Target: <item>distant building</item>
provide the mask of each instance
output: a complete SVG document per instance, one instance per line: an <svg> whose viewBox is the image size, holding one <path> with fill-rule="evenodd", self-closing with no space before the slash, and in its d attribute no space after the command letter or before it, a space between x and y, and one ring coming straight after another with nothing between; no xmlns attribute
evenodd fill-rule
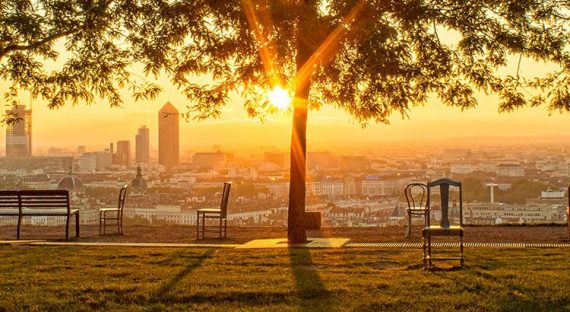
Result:
<svg viewBox="0 0 570 312"><path fill-rule="evenodd" d="M136 146L136 152L135 159L137 163L149 163L149 149L150 151L149 142L149 130L146 126L142 126L142 127L138 129L138 133L137 133L135 142Z"/></svg>
<svg viewBox="0 0 570 312"><path fill-rule="evenodd" d="M86 153L86 146L82 145L81 145L77 147L77 153L78 155L82 155L82 154Z"/></svg>
<svg viewBox="0 0 570 312"><path fill-rule="evenodd" d="M285 153L265 152L264 155L264 161L267 162L272 163L276 165L280 168L283 168L285 165L285 161L286 157Z"/></svg>
<svg viewBox="0 0 570 312"><path fill-rule="evenodd" d="M391 195L398 191L402 189L403 185L401 181L392 179L387 180L381 179L377 176L365 176L361 182L361 191L363 196L371 197L376 196L384 196Z"/></svg>
<svg viewBox="0 0 570 312"><path fill-rule="evenodd" d="M546 204L542 205L531 205L533 206L523 205L493 204L488 203L469 203L464 205L464 223L474 225L490 225L506 223L517 224L531 224L548 223L558 221L558 211L555 205Z"/></svg>
<svg viewBox="0 0 570 312"><path fill-rule="evenodd" d="M520 177L524 176L524 169L520 164L512 163L503 163L497 165L496 174L497 176L516 177Z"/></svg>
<svg viewBox="0 0 570 312"><path fill-rule="evenodd" d="M26 105L18 105L14 108L6 111L7 117L15 118L14 122L8 125L6 129L6 157L11 158L32 157L32 110L26 110Z"/></svg>
<svg viewBox="0 0 570 312"><path fill-rule="evenodd" d="M223 167L227 162L227 154L220 152L203 152L194 154L192 159L193 163L199 166L204 168L219 169Z"/></svg>
<svg viewBox="0 0 570 312"><path fill-rule="evenodd" d="M177 109L168 101L160 110L158 114L159 140L158 148L159 152L158 158L159 164L164 166L167 168L173 167L179 163L179 114Z"/></svg>
<svg viewBox="0 0 570 312"><path fill-rule="evenodd" d="M546 191L542 191L541 194L541 199L563 199L566 197L565 192L566 191L558 191L548 190Z"/></svg>
<svg viewBox="0 0 570 312"><path fill-rule="evenodd" d="M81 179L75 176L71 170L70 170L67 176L63 177L58 183L57 188L58 189L62 190L75 191L83 189L84 185L84 184Z"/></svg>
<svg viewBox="0 0 570 312"><path fill-rule="evenodd" d="M131 162L130 161L130 153L131 155L130 146L130 141L124 140L120 140L122 141L117 141L117 149L115 155L114 154L115 159L114 163L118 165L122 165L129 166Z"/></svg>
<svg viewBox="0 0 570 312"><path fill-rule="evenodd" d="M131 185L133 188L137 188L142 189L147 187L147 183L142 174L142 170L140 166L137 167L137 172L136 177L132 180Z"/></svg>
<svg viewBox="0 0 570 312"><path fill-rule="evenodd" d="M113 164L112 159L112 155L108 152L88 152L90 153L85 153L79 156L79 167L81 171L88 172L99 171L111 166Z"/></svg>
<svg viewBox="0 0 570 312"><path fill-rule="evenodd" d="M333 200L341 198L344 196L344 185L343 180L322 179L322 180L310 182L307 182L307 190L314 195L322 196L330 200Z"/></svg>
<svg viewBox="0 0 570 312"><path fill-rule="evenodd" d="M78 161L80 170L86 172L91 172L96 170L97 168L97 153L93 152L89 153L83 153L80 157L79 155Z"/></svg>
<svg viewBox="0 0 570 312"><path fill-rule="evenodd" d="M472 164L458 163L456 164L451 164L450 167L450 172L453 174L468 174L474 172L475 170Z"/></svg>

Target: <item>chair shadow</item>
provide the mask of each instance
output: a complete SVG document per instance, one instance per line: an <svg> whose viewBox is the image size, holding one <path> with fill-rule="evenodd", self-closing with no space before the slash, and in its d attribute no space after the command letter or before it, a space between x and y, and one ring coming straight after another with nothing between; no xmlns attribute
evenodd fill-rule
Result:
<svg viewBox="0 0 570 312"><path fill-rule="evenodd" d="M313 262L310 250L305 248L289 248L290 263L295 282L298 300L299 311L332 311L337 310L334 297L331 291L327 290L319 274L318 269Z"/></svg>
<svg viewBox="0 0 570 312"><path fill-rule="evenodd" d="M214 253L214 249L207 249L204 253L197 257L197 261L195 263L194 261L185 266L184 268L171 279L163 284L150 298L149 302L162 302L165 297L179 284L182 279L188 275L194 270L202 266L205 260L211 258L212 254ZM167 263L170 263L176 257L181 255L177 253L177 254L170 258L163 260Z"/></svg>

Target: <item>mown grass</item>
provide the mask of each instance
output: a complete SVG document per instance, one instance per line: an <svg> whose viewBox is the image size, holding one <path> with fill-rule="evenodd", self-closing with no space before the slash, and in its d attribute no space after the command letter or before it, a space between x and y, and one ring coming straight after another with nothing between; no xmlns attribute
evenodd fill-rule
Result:
<svg viewBox="0 0 570 312"><path fill-rule="evenodd" d="M428 271L422 270L420 249L331 249L327 250L287 249L265 250L113 248L1 246L0 251L0 311L169 311L206 310L283 311L342 311L347 310L370 311L466 310L477 311L570 311L570 249L495 249L477 248L467 249L467 267L463 270L446 263L438 263L438 268Z"/></svg>

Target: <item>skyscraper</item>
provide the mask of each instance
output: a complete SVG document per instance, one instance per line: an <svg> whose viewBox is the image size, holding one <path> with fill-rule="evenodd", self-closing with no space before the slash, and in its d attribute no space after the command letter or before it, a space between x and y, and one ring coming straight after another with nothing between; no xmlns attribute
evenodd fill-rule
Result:
<svg viewBox="0 0 570 312"><path fill-rule="evenodd" d="M124 140L120 140L122 141L117 141L117 149L115 155L116 160L116 164L122 165L126 165L126 166L130 165L130 141Z"/></svg>
<svg viewBox="0 0 570 312"><path fill-rule="evenodd" d="M5 112L8 117L15 118L14 122L8 125L6 129L6 158L28 157L32 157L32 110L26 110L25 105L18 105L14 108Z"/></svg>
<svg viewBox="0 0 570 312"><path fill-rule="evenodd" d="M145 126L143 126L138 129L138 133L136 136L136 153L135 157L137 163L149 163L149 129Z"/></svg>
<svg viewBox="0 0 570 312"><path fill-rule="evenodd" d="M160 164L168 168L177 165L179 162L179 117L178 110L168 101L160 110L158 114L159 138L159 155L158 159Z"/></svg>

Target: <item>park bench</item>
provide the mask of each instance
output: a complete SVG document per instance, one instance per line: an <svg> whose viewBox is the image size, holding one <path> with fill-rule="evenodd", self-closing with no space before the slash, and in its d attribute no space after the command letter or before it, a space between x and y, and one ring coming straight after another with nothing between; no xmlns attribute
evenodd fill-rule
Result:
<svg viewBox="0 0 570 312"><path fill-rule="evenodd" d="M75 216L76 228L76 237L79 237L79 209L70 209L69 196L69 192L65 190L22 190L18 191L0 191L0 216L18 216L17 231L17 238L20 239L20 230L23 216L42 216L53 217L62 216L66 217L66 239L69 240L69 228L70 218Z"/></svg>

